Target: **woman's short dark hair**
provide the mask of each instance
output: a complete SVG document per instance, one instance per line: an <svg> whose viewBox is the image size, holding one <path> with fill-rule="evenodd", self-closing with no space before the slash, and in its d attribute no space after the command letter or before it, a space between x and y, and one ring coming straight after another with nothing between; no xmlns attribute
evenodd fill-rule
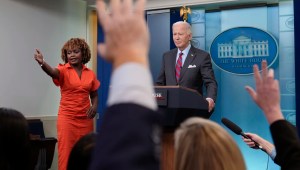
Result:
<svg viewBox="0 0 300 170"><path fill-rule="evenodd" d="M62 60L66 63L68 62L67 56L67 52L68 50L77 48L81 50L82 56L82 63L85 64L89 62L91 58L91 53L90 49L88 45L85 41L84 39L78 38L71 38L71 39L67 41L64 45L61 50L61 56Z"/></svg>

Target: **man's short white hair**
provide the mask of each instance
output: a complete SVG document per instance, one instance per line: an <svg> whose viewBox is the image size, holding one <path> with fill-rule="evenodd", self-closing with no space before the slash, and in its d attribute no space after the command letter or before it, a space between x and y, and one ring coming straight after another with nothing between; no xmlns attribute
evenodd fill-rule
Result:
<svg viewBox="0 0 300 170"><path fill-rule="evenodd" d="M187 22L181 21L176 21L178 22L173 23L172 28L176 25L185 25L186 27L187 33L190 34L192 33L191 29L191 25Z"/></svg>

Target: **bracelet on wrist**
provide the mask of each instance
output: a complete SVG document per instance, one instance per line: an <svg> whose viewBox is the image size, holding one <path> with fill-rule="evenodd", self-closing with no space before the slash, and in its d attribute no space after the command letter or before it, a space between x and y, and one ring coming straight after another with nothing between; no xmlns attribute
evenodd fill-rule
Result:
<svg viewBox="0 0 300 170"><path fill-rule="evenodd" d="M41 65L40 63L41 68L44 64L45 60L43 59Z"/></svg>

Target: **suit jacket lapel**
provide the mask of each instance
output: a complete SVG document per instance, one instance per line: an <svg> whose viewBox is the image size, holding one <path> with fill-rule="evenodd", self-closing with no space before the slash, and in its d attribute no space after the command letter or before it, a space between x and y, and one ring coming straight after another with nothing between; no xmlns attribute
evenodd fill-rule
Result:
<svg viewBox="0 0 300 170"><path fill-rule="evenodd" d="M170 59L169 63L170 63L169 69L170 67L170 72L173 73L172 80L173 78L173 83L174 81L176 85L177 80L176 82L175 68L176 62L177 53L177 49L175 50L173 50L171 54L171 57L169 57Z"/></svg>
<svg viewBox="0 0 300 170"><path fill-rule="evenodd" d="M183 66L180 72L180 78L181 80L183 76L187 70L189 65L191 64L195 57L196 56L194 52L194 48L192 45L191 47L188 54Z"/></svg>

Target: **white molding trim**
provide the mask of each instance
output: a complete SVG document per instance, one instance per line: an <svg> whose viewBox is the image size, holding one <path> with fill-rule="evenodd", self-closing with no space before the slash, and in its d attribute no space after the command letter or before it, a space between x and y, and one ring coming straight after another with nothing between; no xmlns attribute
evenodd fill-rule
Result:
<svg viewBox="0 0 300 170"><path fill-rule="evenodd" d="M26 119L34 119L49 120L57 120L57 116L26 116Z"/></svg>
<svg viewBox="0 0 300 170"><path fill-rule="evenodd" d="M145 10L151 10L162 9L166 8L179 7L184 5L188 6L199 5L205 5L214 4L219 3L217 4L223 3L237 1L248 1L246 0L175 0L148 0L146 5ZM82 0L87 2L87 5L93 8L96 8L95 2L97 1L95 0Z"/></svg>
<svg viewBox="0 0 300 170"><path fill-rule="evenodd" d="M170 9L162 9L164 10L159 10L147 11L147 15L150 14L155 14L162 13L166 13L170 12Z"/></svg>
<svg viewBox="0 0 300 170"><path fill-rule="evenodd" d="M194 6L201 5L205 8L210 6L219 7L217 6L228 5L232 5L255 3L266 3L270 4L274 3L278 3L278 0L147 0L147 4L146 5L145 10L149 10L166 9L176 7L180 7L184 5L189 6ZM96 0L84 0L82 1L86 1L88 6L94 8L96 8ZM103 1L109 2L109 0L105 0Z"/></svg>
<svg viewBox="0 0 300 170"><path fill-rule="evenodd" d="M171 0L149 0L147 1L146 10L162 9L165 8L179 7L184 5L188 6L199 5L204 5L218 3L230 2L235 1L239 1L237 0L175 0L177 1Z"/></svg>

